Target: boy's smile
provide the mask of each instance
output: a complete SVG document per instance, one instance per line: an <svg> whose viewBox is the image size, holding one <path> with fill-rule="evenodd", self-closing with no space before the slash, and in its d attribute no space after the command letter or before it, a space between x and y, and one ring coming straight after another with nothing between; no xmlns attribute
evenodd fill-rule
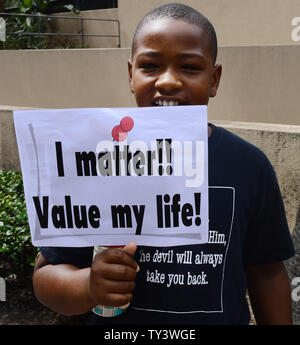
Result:
<svg viewBox="0 0 300 345"><path fill-rule="evenodd" d="M143 26L137 36L132 60L128 62L131 92L135 94L137 105L142 107L153 106L196 105L207 105L210 97L215 97L221 74L221 66L215 65L214 64L208 41L208 36L202 29L195 25L182 21L164 18L151 21Z"/></svg>

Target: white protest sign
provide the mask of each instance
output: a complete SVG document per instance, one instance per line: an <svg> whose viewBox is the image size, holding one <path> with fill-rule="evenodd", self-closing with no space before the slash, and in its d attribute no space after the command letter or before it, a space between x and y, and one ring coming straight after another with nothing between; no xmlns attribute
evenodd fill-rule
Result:
<svg viewBox="0 0 300 345"><path fill-rule="evenodd" d="M207 123L206 106L182 106L176 107L119 108L87 109L31 110L13 112L23 177L25 196L32 240L34 246L65 246L124 245L133 240L139 245L160 246L168 246L203 243L208 241L208 188L207 157Z"/></svg>

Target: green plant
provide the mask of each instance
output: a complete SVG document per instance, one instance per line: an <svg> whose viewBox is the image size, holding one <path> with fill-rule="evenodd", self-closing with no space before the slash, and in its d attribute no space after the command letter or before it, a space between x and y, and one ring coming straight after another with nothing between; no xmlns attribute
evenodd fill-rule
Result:
<svg viewBox="0 0 300 345"><path fill-rule="evenodd" d="M4 7L6 8L13 7L17 6L18 2L18 0L4 0Z"/></svg>
<svg viewBox="0 0 300 345"><path fill-rule="evenodd" d="M36 255L38 254L38 249L31 244L31 240L23 189L22 176L20 172L12 171L0 172L0 276L4 277L11 274L15 274L20 277L25 277L32 272Z"/></svg>
<svg viewBox="0 0 300 345"><path fill-rule="evenodd" d="M20 16L8 16L6 19L6 30L7 34L5 42L1 42L0 48L5 49L34 49L39 48L42 44L42 40L40 37L32 35L23 35L28 34L35 32L46 32L47 28L47 18L42 17L42 13L46 10L50 2L49 0L25 0L23 1L18 1L18 9L17 14L32 14L37 15L40 17ZM8 34L10 33L19 33L17 34Z"/></svg>
<svg viewBox="0 0 300 345"><path fill-rule="evenodd" d="M30 34L39 32L43 33L47 32L48 26L48 18L42 14L47 13L52 0L17 0L18 14L21 14L25 16L7 16L6 21L6 33L7 31L6 41L2 42L0 40L0 49L36 49L47 48L47 41L41 36ZM79 13L73 5L65 5L64 8L77 14ZM26 16L26 14L31 15L36 15L36 17Z"/></svg>

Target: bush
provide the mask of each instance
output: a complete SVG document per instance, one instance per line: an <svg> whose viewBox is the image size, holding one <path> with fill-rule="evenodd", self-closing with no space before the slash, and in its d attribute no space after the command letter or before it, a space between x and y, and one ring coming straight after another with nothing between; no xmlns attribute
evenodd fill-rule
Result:
<svg viewBox="0 0 300 345"><path fill-rule="evenodd" d="M42 15L48 7L50 0L18 0L16 4L18 9L17 12L19 14L32 14L39 15L39 18L35 17L17 16L7 16L6 21L6 32L7 34L5 42L0 42L0 49L37 49L41 48L43 43L43 39L36 35L21 35L21 34L38 32L39 31L43 33L47 32L47 18L44 18ZM10 34L8 33L15 33L18 32L18 35Z"/></svg>
<svg viewBox="0 0 300 345"><path fill-rule="evenodd" d="M17 13L24 15L24 16L6 16L6 41L0 41L0 49L47 49L49 44L45 38L36 34L37 32L46 33L48 29L48 23L50 19L44 16L48 12L52 2L51 0L16 0L15 4L17 7ZM66 5L62 6L57 6L77 14L81 13L72 5ZM25 16L27 14L32 15L37 15L38 17ZM8 34L10 33L19 33L17 34ZM35 35L31 34L35 33Z"/></svg>
<svg viewBox="0 0 300 345"><path fill-rule="evenodd" d="M15 273L19 277L24 278L32 273L34 264L38 249L34 247L31 242L30 232L25 203L22 176L20 172L12 171L0 172L0 276L5 277Z"/></svg>

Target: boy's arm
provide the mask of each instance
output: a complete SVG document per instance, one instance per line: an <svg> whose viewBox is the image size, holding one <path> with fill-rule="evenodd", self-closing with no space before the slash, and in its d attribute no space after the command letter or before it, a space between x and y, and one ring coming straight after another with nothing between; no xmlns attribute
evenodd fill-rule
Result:
<svg viewBox="0 0 300 345"><path fill-rule="evenodd" d="M96 255L90 268L80 269L72 265L64 264L50 265L41 253L34 269L33 284L36 297L40 302L56 312L66 315L82 314L87 312L96 305L105 305L118 306L126 304L132 299L132 295L135 285L134 281L136 276L137 265L131 256L133 255L136 249L136 244L130 244L122 249L109 249Z"/></svg>
<svg viewBox="0 0 300 345"><path fill-rule="evenodd" d="M82 314L88 311L93 307L92 302L89 298L88 289L88 283L90 271L90 268L80 269L74 266L65 264L53 265L49 264L41 253L34 268L33 285L36 297L43 304L58 313L66 315Z"/></svg>
<svg viewBox="0 0 300 345"><path fill-rule="evenodd" d="M253 266L246 266L246 273L248 281L248 290L253 310L257 324L266 325L288 325L292 324L291 299L291 295L290 286L286 269L283 262L278 262L270 264Z"/></svg>

